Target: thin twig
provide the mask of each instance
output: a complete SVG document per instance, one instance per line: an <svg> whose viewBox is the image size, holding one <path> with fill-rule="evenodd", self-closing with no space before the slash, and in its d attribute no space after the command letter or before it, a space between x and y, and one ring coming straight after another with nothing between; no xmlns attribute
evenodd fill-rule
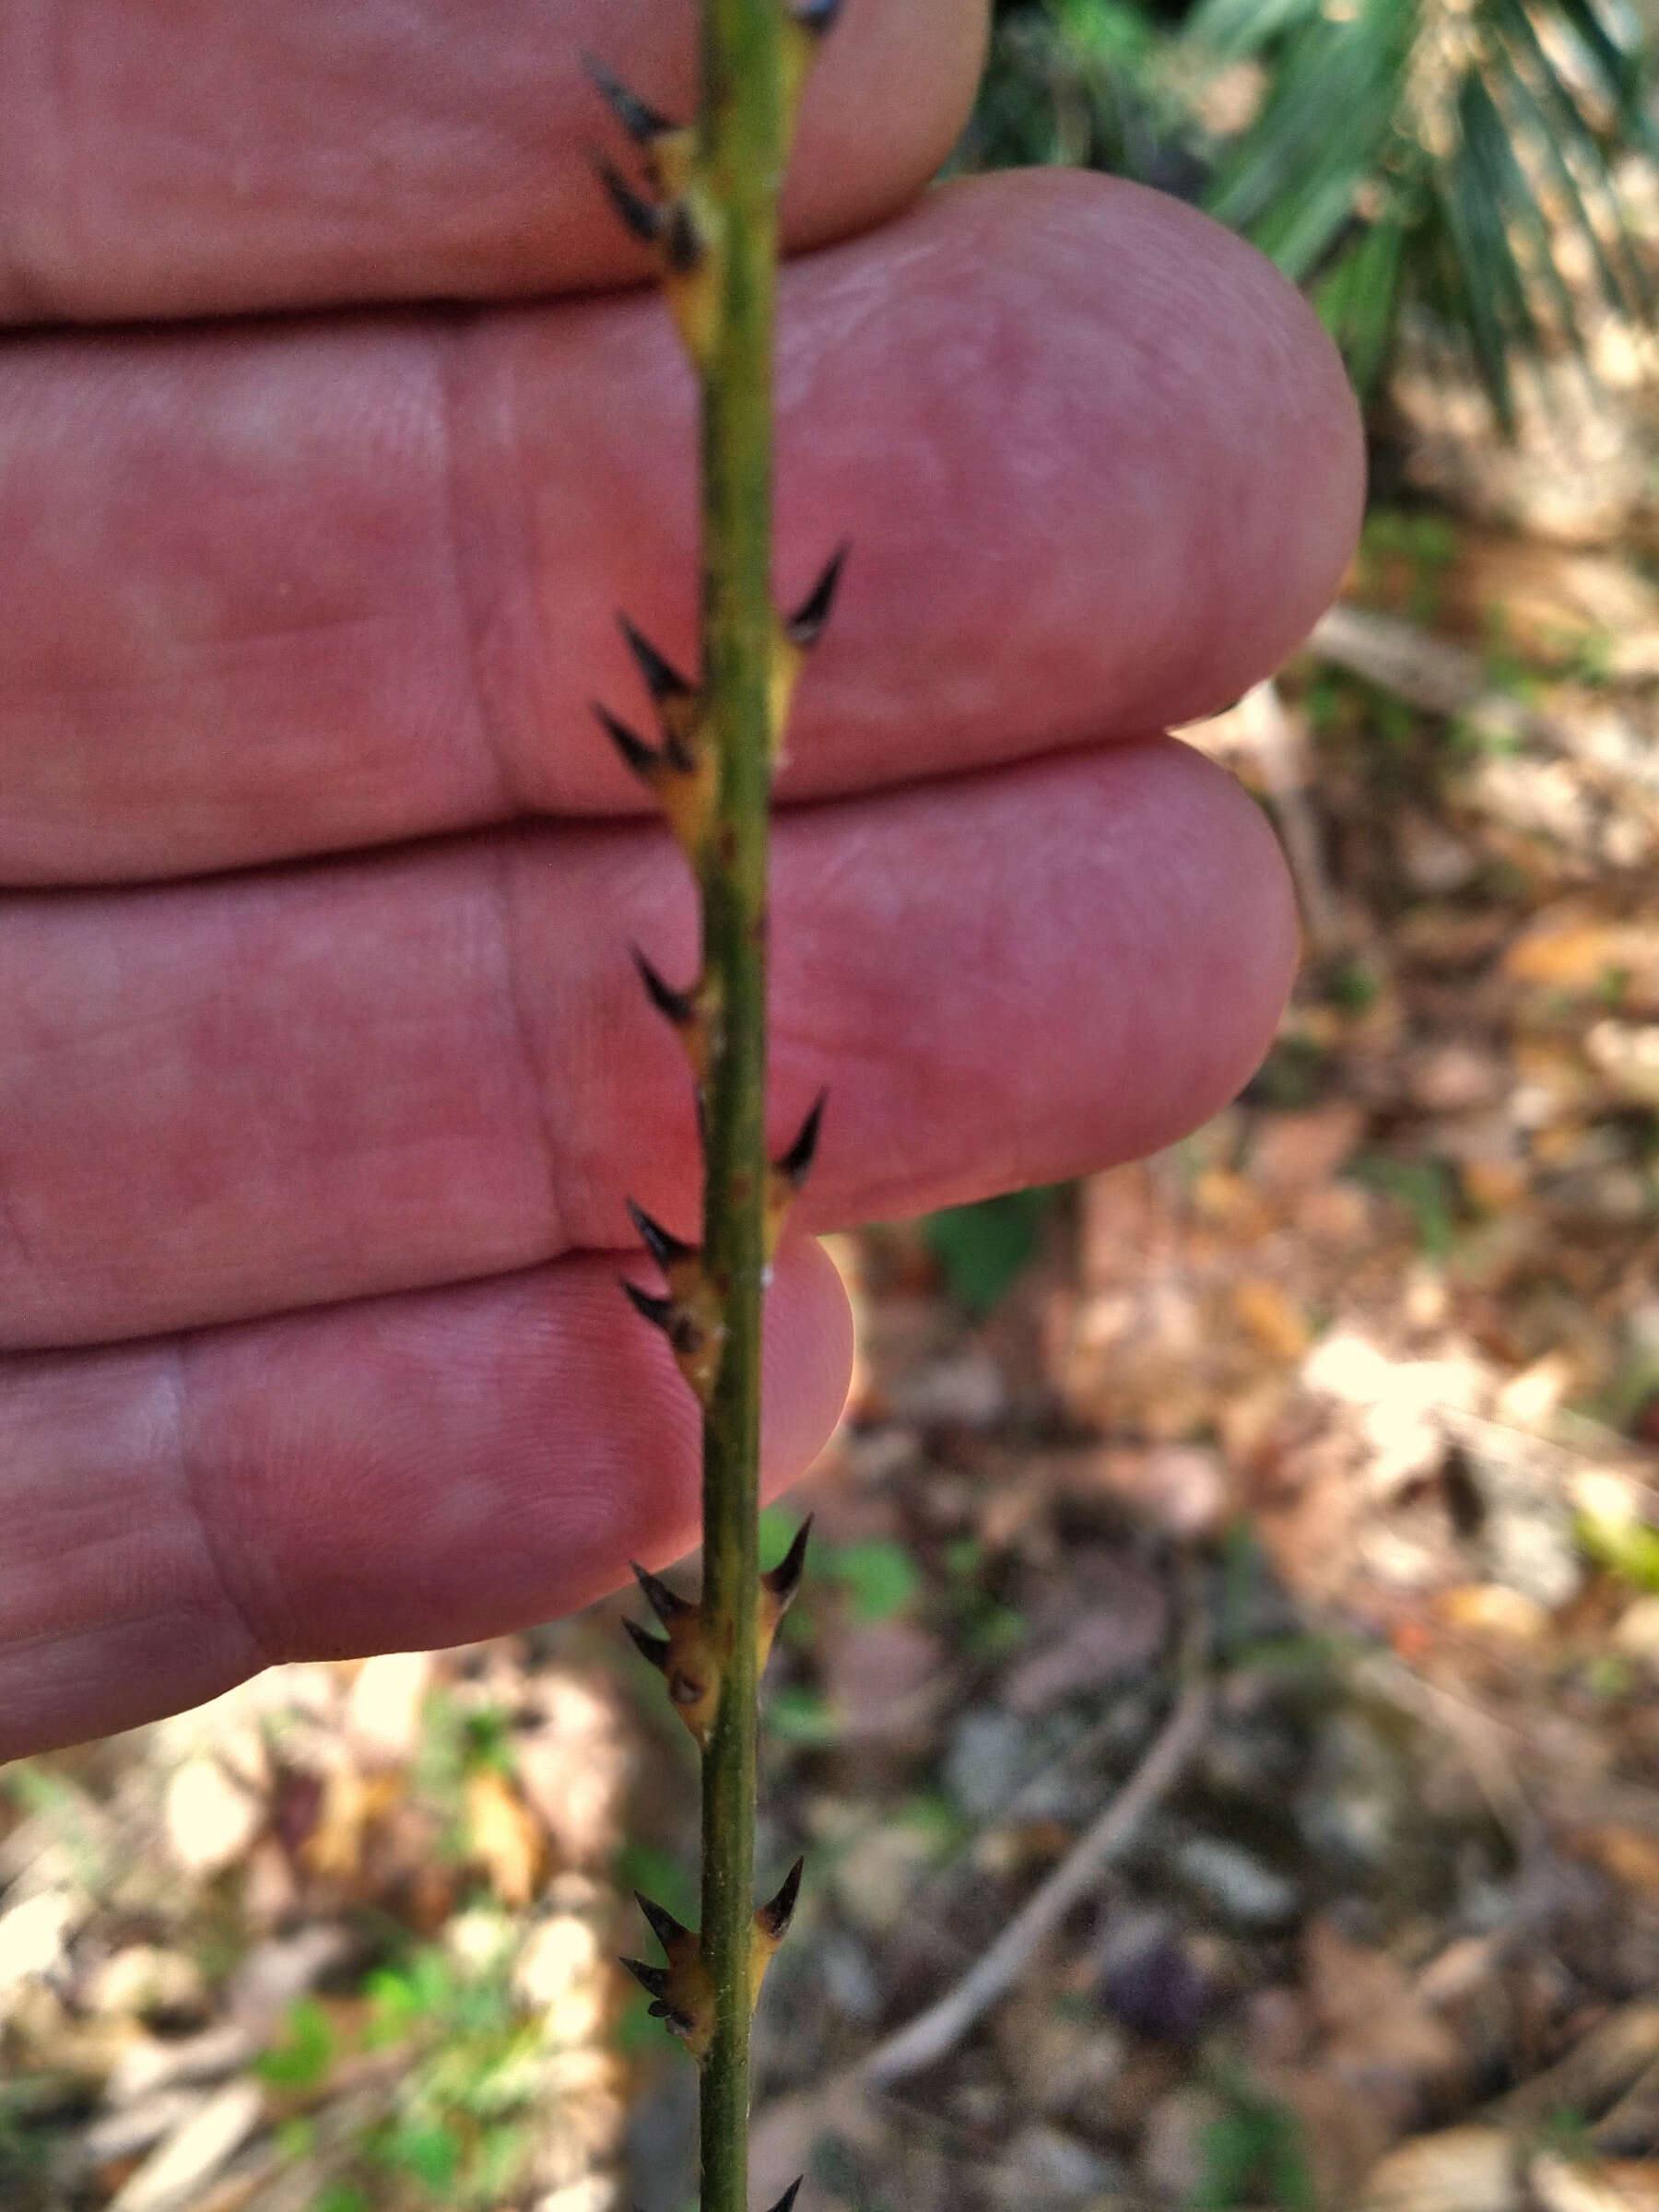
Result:
<svg viewBox="0 0 1659 2212"><path fill-rule="evenodd" d="M1240 703L1240 712L1261 766L1293 879L1308 946L1316 958L1325 958L1339 948L1343 935L1341 911L1324 865L1320 830L1308 796L1309 771L1303 731L1287 710L1277 686L1270 677L1253 688Z"/></svg>
<svg viewBox="0 0 1659 2212"><path fill-rule="evenodd" d="M869 2087L886 2087L936 2062L1014 1985L1042 1942L1093 1888L1103 1871L1130 1846L1148 1816L1180 1781L1207 1729L1213 1702L1210 1679L1201 1672L1188 1682L1171 1715L1127 1783L965 1977L937 2003L878 2046L860 2067L861 2078Z"/></svg>

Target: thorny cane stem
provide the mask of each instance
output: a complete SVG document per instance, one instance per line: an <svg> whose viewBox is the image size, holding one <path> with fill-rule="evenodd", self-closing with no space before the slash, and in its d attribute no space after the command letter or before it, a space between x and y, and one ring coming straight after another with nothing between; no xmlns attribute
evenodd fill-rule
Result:
<svg viewBox="0 0 1659 2212"><path fill-rule="evenodd" d="M659 1670L702 1752L701 1929L696 1936L647 1900L640 1900L667 1963L627 1962L701 2065L700 2137L702 2212L747 2212L750 2015L762 1971L786 1928L799 1879L798 1863L769 1905L753 1904L757 1685L772 1633L800 1579L805 1530L780 1568L760 1576L758 1553L761 1305L769 1261L789 1204L809 1170L824 1101L817 1100L791 1148L770 1165L765 1149L768 808L794 678L827 619L845 553L838 551L800 608L781 620L771 602L772 359L780 186L799 88L839 0L704 0L699 115L694 129L679 128L594 62L589 71L642 159L651 197L606 162L600 172L624 224L656 253L664 288L701 387L702 591L700 676L694 686L625 621L624 633L655 707L663 743L653 749L602 706L594 711L630 769L650 786L697 877L701 912L702 971L690 990L672 987L636 948L635 959L651 1005L680 1032L697 1081L705 1168L703 1242L688 1247L634 1207L633 1220L667 1285L664 1296L625 1285L639 1312L663 1330L703 1408L703 1596L696 1605L640 1569L641 1586L666 1635L629 1629L638 1648Z"/></svg>
<svg viewBox="0 0 1659 2212"><path fill-rule="evenodd" d="M771 382L779 185L783 159L781 17L777 0L707 0L703 17L700 151L722 233L722 290L702 375L703 654L710 730L717 761L713 829L701 874L704 969L720 976L722 1044L711 1056L706 1113L705 1252L725 1315L725 1346L703 1430L704 1619L721 1664L722 1693L703 1758L701 1927L714 2004L714 2038L700 2080L701 2212L747 2212L750 1992L755 1824L760 1311L764 1268L767 853L771 759Z"/></svg>

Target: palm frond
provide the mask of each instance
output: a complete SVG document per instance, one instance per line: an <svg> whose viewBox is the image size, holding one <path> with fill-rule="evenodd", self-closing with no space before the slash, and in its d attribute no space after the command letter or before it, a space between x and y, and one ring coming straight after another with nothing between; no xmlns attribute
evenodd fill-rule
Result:
<svg viewBox="0 0 1659 2212"><path fill-rule="evenodd" d="M1178 29L1150 11L1171 0L1001 0L992 69L964 151L967 166L1067 159L1109 169L1180 191L1253 240L1314 297L1363 392L1382 378L1405 314L1428 335L1462 345L1503 424L1514 421L1514 374L1529 357L1585 346L1584 311L1597 300L1631 319L1652 317L1653 292L1621 203L1617 163L1633 148L1659 157L1659 133L1650 111L1651 60L1621 0L1200 0ZM1249 120L1222 135L1206 88L1242 69L1264 88Z"/></svg>

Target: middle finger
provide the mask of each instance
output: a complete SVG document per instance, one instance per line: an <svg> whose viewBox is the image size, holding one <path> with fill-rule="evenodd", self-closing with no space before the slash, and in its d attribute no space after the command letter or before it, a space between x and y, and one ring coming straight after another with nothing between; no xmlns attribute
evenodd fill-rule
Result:
<svg viewBox="0 0 1659 2212"><path fill-rule="evenodd" d="M697 1164L687 1079L673 1038L644 1003L626 949L636 939L672 982L689 981L695 923L687 875L661 831L642 824L516 832L356 861L162 889L10 898L0 914L0 1345L22 1347L118 1338L505 1272L571 1249L631 1243L621 1204L629 1191L680 1234L696 1234ZM1076 1171L1166 1142L1228 1097L1262 1051L1288 978L1295 936L1276 849L1254 805L1199 756L1169 742L1131 745L790 813L778 825L775 878L773 1142L781 1147L821 1083L834 1093L806 1213L817 1225L920 1208Z"/></svg>
<svg viewBox="0 0 1659 2212"><path fill-rule="evenodd" d="M477 827L527 810L626 811L641 801L585 712L595 688L625 712L633 704L612 614L620 605L672 654L689 657L697 587L690 383L654 300L479 314L12 343L0 370L0 882L112 881L204 871ZM813 257L789 272L780 371L780 587L802 593L841 535L855 541L841 604L802 697L783 796L836 794L1188 719L1232 697L1283 657L1334 591L1357 521L1359 442L1335 357L1296 293L1240 241L1175 203L1097 177L1050 171L949 188L880 233Z"/></svg>

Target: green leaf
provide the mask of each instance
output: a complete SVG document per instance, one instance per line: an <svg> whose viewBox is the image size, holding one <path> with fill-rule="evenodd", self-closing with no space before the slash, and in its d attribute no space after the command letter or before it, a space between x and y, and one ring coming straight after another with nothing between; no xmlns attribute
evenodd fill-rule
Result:
<svg viewBox="0 0 1659 2212"><path fill-rule="evenodd" d="M1619 1520L1585 1514L1578 1519L1577 1534L1580 1546L1590 1558L1634 1587L1650 1592L1659 1592L1659 1531L1637 1519Z"/></svg>
<svg viewBox="0 0 1659 2212"><path fill-rule="evenodd" d="M371 2201L361 2189L350 2183L335 2182L325 2186L312 2201L311 2212L374 2212Z"/></svg>
<svg viewBox="0 0 1659 2212"><path fill-rule="evenodd" d="M451 2193L460 2160L460 2143L454 2129L440 2119L415 2118L398 2123L386 2138L385 2154L388 2162L404 2169L434 2196L442 2197Z"/></svg>
<svg viewBox="0 0 1659 2212"><path fill-rule="evenodd" d="M803 1685L784 1685L771 1694L767 1702L766 1716L771 1732L781 1740L800 1745L814 1746L835 1742L840 1733L840 1724L827 1700L820 1693Z"/></svg>
<svg viewBox="0 0 1659 2212"><path fill-rule="evenodd" d="M1407 235L1406 222L1392 214L1371 225L1359 241L1342 255L1315 292L1316 309L1344 356L1352 381L1362 397L1371 394L1380 382L1390 358L1398 320Z"/></svg>
<svg viewBox="0 0 1659 2212"><path fill-rule="evenodd" d="M972 1313L984 1315L997 1305L1039 1249L1043 1227L1053 1210L1060 1186L1044 1186L1013 1192L969 1206L943 1210L927 1218L923 1226L924 1241L941 1268L951 1294Z"/></svg>
<svg viewBox="0 0 1659 2212"><path fill-rule="evenodd" d="M853 1620L868 1626L896 1617L911 1604L922 1583L920 1571L911 1552L900 1542L885 1538L871 1538L834 1547L826 1559L826 1573L849 1593Z"/></svg>
<svg viewBox="0 0 1659 2212"><path fill-rule="evenodd" d="M288 2012L285 2037L254 2061L253 2071L269 2085L291 2090L313 2088L326 2077L338 2052L338 2041L328 2015L314 1997L299 1999Z"/></svg>

